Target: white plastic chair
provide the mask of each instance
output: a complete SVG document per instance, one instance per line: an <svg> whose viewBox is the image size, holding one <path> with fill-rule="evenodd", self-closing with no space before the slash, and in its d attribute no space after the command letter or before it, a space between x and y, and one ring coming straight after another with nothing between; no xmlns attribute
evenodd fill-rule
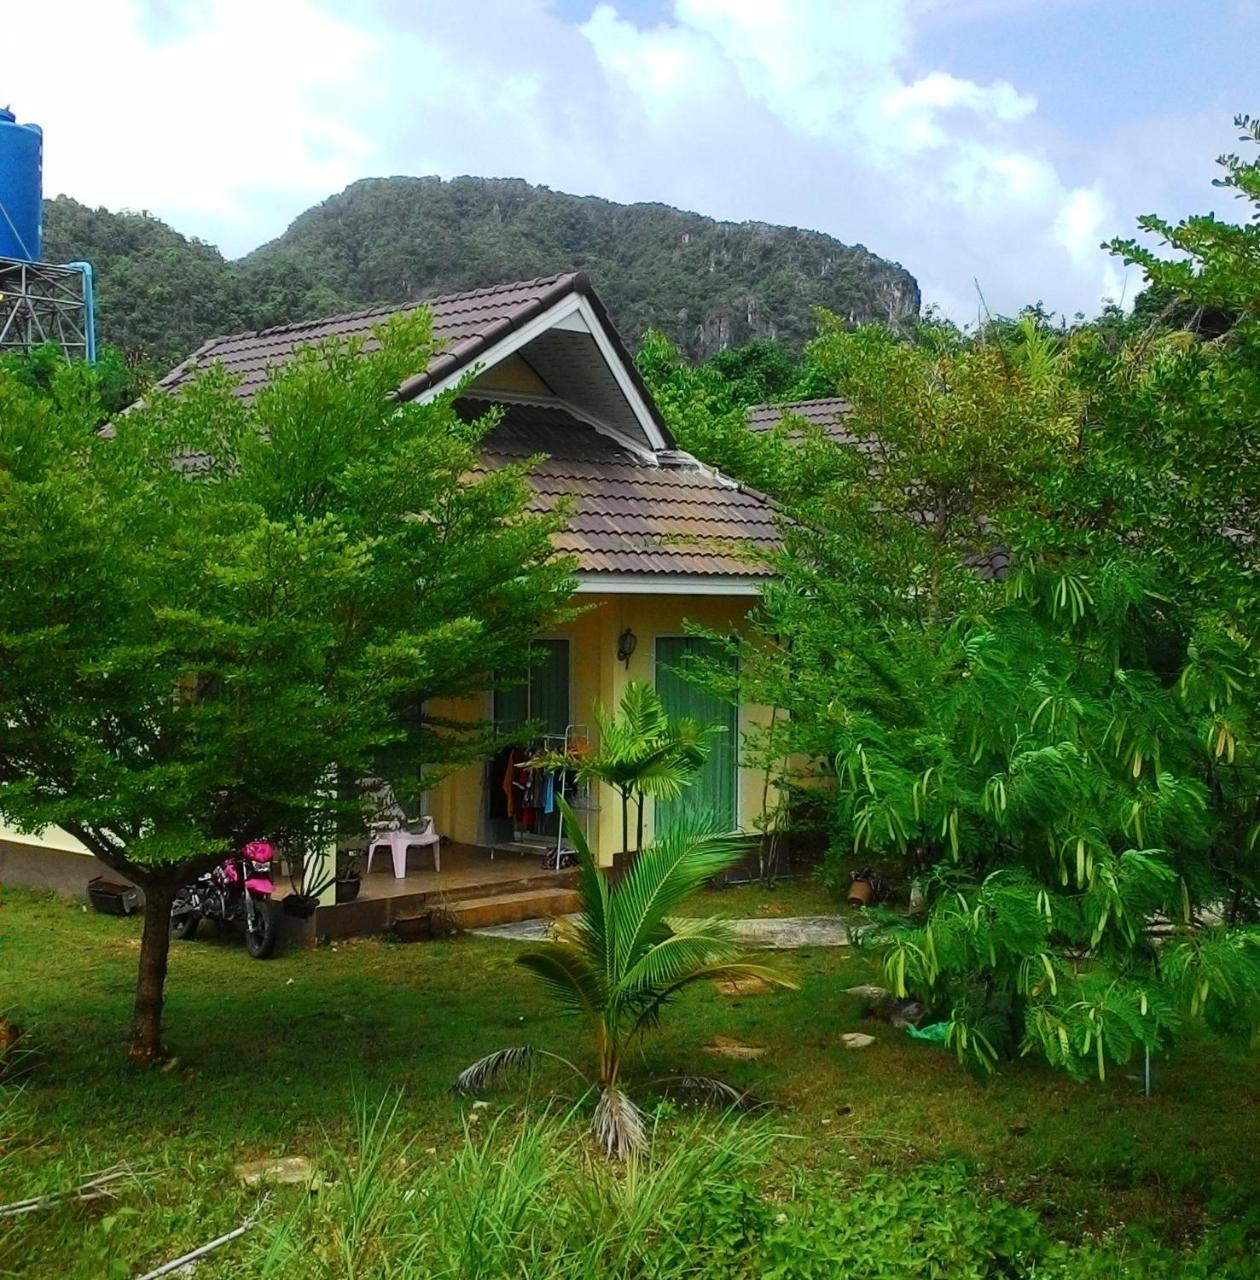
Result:
<svg viewBox="0 0 1260 1280"><path fill-rule="evenodd" d="M440 837L431 816L422 817L417 830L409 830L408 821L388 782L382 779L362 779L370 835L367 851L365 874L370 874L373 855L377 849L389 848L396 879L405 879L407 851L412 847L432 846L435 872L440 872Z"/></svg>

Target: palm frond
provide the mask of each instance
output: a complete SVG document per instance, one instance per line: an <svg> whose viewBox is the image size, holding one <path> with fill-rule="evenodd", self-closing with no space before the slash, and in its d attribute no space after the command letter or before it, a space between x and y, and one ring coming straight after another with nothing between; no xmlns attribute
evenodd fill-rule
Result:
<svg viewBox="0 0 1260 1280"><path fill-rule="evenodd" d="M640 854L618 887L614 905L618 938L618 960L622 968L629 965L648 937L674 909L709 880L734 864L743 855L743 838L733 833L716 833L706 822L681 825L664 834Z"/></svg>
<svg viewBox="0 0 1260 1280"><path fill-rule="evenodd" d="M479 1093L505 1071L517 1069L542 1056L562 1063L583 1080L589 1082L585 1074L570 1061L556 1054L528 1045L519 1045L498 1050L476 1061L459 1074L453 1086L454 1091L464 1093Z"/></svg>
<svg viewBox="0 0 1260 1280"><path fill-rule="evenodd" d="M564 941L558 941L522 951L516 958L516 963L527 969L540 979L548 991L561 1003L580 1012L593 1019L597 1018L603 995L600 973L591 962L591 958L583 947Z"/></svg>
<svg viewBox="0 0 1260 1280"><path fill-rule="evenodd" d="M566 800L561 796L556 796L565 830L573 849L579 866L579 885L583 904L578 923L578 930L584 937L584 943L594 959L607 971L613 952L613 941L609 918L611 890L606 875L599 866L579 821Z"/></svg>
<svg viewBox="0 0 1260 1280"><path fill-rule="evenodd" d="M663 935L639 951L628 968L623 971L612 990L613 997L621 999L674 982L690 969L733 961L740 950L729 927L723 921L699 918L695 919L677 919L665 928Z"/></svg>
<svg viewBox="0 0 1260 1280"><path fill-rule="evenodd" d="M620 712L625 722L635 734L644 739L655 737L665 731L669 721L662 699L653 685L647 681L633 680L627 684L620 701Z"/></svg>
<svg viewBox="0 0 1260 1280"><path fill-rule="evenodd" d="M614 1085L604 1089L596 1105L592 1123L592 1131L598 1144L607 1156L614 1159L623 1159L643 1152L647 1144L647 1125L643 1113L621 1089Z"/></svg>
<svg viewBox="0 0 1260 1280"><path fill-rule="evenodd" d="M679 1075L660 1078L652 1083L664 1086L668 1092L689 1095L705 1102L724 1106L732 1110L751 1111L767 1108L769 1104L734 1085L715 1077L685 1073Z"/></svg>

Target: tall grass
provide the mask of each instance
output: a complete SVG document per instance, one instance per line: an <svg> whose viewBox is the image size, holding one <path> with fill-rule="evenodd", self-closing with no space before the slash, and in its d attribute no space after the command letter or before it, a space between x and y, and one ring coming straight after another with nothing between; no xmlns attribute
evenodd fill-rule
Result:
<svg viewBox="0 0 1260 1280"><path fill-rule="evenodd" d="M254 1263L244 1273L285 1280L335 1276L351 1280L487 1280L504 1276L544 1280L639 1277L667 1280L699 1274L697 1251L708 1247L694 1227L715 1205L737 1195L767 1158L774 1135L761 1124L686 1122L654 1144L655 1157L612 1165L592 1150L579 1120L556 1112L514 1120L499 1117L482 1136L469 1134L454 1155L441 1160L419 1151L415 1138L400 1132L397 1099L357 1107L357 1148L347 1157L330 1150L325 1164L334 1174L321 1192L253 1241Z"/></svg>
<svg viewBox="0 0 1260 1280"><path fill-rule="evenodd" d="M20 1086L0 1081L0 1200L5 1199L8 1186L7 1173L15 1158L17 1143L22 1132L27 1126L29 1119L23 1106L22 1090Z"/></svg>

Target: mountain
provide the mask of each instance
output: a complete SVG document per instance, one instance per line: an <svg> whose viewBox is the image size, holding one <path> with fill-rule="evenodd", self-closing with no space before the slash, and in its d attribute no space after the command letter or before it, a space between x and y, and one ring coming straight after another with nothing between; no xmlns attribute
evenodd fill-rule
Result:
<svg viewBox="0 0 1260 1280"><path fill-rule="evenodd" d="M149 214L92 209L69 197L45 201L44 256L48 261L88 260L94 265L98 338L161 368L169 367L209 337L342 310L350 305L346 300L313 284L308 274L286 262L233 263L225 260L214 246L182 235Z"/></svg>
<svg viewBox="0 0 1260 1280"><path fill-rule="evenodd" d="M378 303L406 301L569 268L587 270L620 331L633 342L650 326L664 330L693 359L754 338L778 338L796 347L814 334L813 308L823 306L855 322L882 321L899 327L918 315L920 296L914 276L859 246L847 246L822 233L757 223L725 223L658 204L626 204L556 192L514 179L392 177L359 181L299 216L282 236L236 262L225 260L213 246L181 235L150 215L92 210L65 196L46 203L45 252L52 260L89 259L96 267L101 338L125 349L139 349L160 365L181 357L209 336Z"/></svg>

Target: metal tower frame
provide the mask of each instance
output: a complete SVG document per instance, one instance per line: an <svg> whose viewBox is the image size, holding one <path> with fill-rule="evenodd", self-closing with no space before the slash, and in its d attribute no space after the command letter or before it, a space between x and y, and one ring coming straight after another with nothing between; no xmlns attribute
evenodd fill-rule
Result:
<svg viewBox="0 0 1260 1280"><path fill-rule="evenodd" d="M66 357L92 361L95 356L91 294L86 271L77 266L58 265L0 257L0 352L11 350L29 351L48 342L59 348Z"/></svg>

